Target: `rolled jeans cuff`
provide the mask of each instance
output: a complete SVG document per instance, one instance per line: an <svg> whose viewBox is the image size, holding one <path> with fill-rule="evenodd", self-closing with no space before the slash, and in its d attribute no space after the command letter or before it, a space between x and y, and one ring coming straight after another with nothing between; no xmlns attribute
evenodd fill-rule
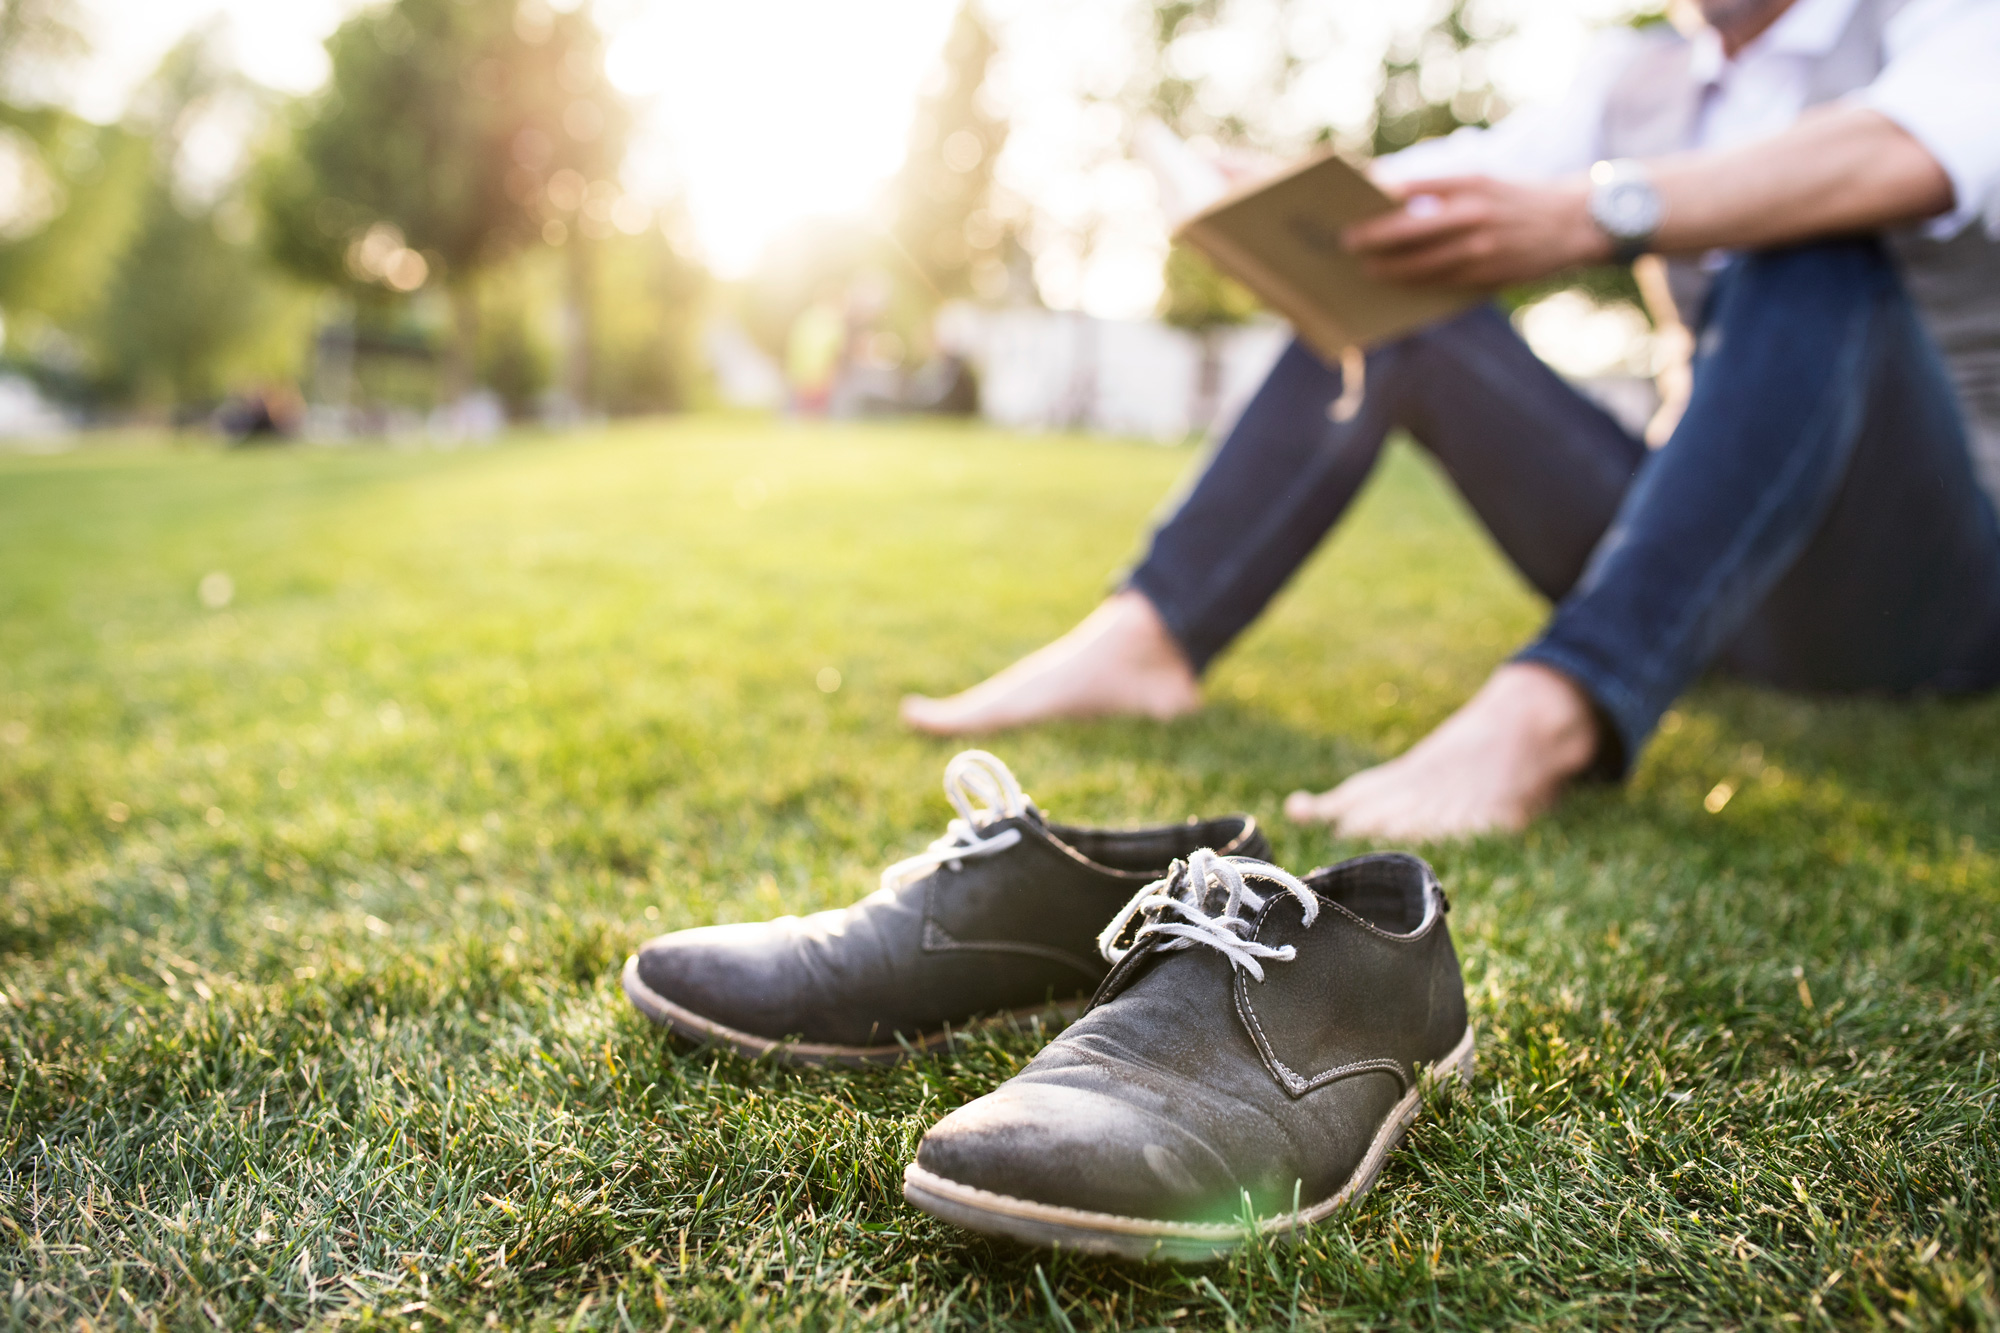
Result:
<svg viewBox="0 0 2000 1333"><path fill-rule="evenodd" d="M1198 618L1188 615L1183 597L1176 595L1176 589L1166 586L1148 560L1135 567L1119 585L1119 591L1136 591L1150 602L1196 677L1202 677L1213 660L1234 636L1235 627L1222 634L1204 634L1197 628Z"/></svg>
<svg viewBox="0 0 2000 1333"><path fill-rule="evenodd" d="M1583 776L1614 783L1621 782L1628 776L1635 757L1641 752L1667 705L1633 690L1625 679L1590 656L1546 635L1514 655L1510 662L1533 663L1563 674L1584 692L1596 713L1601 738L1597 754Z"/></svg>

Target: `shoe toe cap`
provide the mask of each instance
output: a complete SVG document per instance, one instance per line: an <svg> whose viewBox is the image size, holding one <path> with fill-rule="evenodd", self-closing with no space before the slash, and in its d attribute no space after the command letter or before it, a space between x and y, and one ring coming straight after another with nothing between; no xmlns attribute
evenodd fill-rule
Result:
<svg viewBox="0 0 2000 1333"><path fill-rule="evenodd" d="M918 1167L954 1183L1036 1203L1128 1217L1191 1222L1228 1222L1240 1211L1239 1189L1222 1158L1195 1134L1156 1113L1099 1091L1062 1085L1016 1082L946 1115L922 1140L917 1156Z"/></svg>
<svg viewBox="0 0 2000 1333"><path fill-rule="evenodd" d="M776 1038L790 1034L785 1024L794 1018L788 997L797 980L781 921L695 928L657 937L641 946L635 958L639 980L656 996L699 1017L738 1030Z"/></svg>

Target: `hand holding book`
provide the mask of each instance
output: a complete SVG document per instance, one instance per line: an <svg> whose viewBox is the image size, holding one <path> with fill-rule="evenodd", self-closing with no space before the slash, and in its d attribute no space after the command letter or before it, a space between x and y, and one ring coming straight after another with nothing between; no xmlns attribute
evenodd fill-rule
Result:
<svg viewBox="0 0 2000 1333"><path fill-rule="evenodd" d="M1397 210L1397 202L1339 156L1327 154L1231 191L1219 169L1154 122L1142 131L1135 146L1159 177L1169 217L1184 216L1175 233L1289 319L1303 339L1330 362L1341 360L1350 350L1401 334L1467 307L1486 293L1475 286L1404 286L1370 274L1360 255L1347 247L1344 234L1350 226L1388 213L1420 220L1421 208Z"/></svg>
<svg viewBox="0 0 2000 1333"><path fill-rule="evenodd" d="M1580 181L1535 185L1516 184L1479 175L1420 180L1389 188L1389 196L1404 206L1349 226L1343 240L1363 260L1364 272L1376 279L1406 285L1452 284L1487 288L1536 279L1581 264L1605 262L1611 258L1609 237L1590 218L1587 187Z"/></svg>

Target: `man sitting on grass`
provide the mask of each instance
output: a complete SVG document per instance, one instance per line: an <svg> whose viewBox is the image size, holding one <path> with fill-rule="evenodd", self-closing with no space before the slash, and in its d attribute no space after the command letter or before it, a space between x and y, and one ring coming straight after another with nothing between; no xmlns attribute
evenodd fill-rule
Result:
<svg viewBox="0 0 2000 1333"><path fill-rule="evenodd" d="M1382 277L1413 284L1504 285L1649 251L1668 255L1676 303L1697 334L1691 397L1666 447L1649 450L1537 360L1497 310L1482 308L1370 350L1359 411L1330 419L1342 376L1294 343L1121 590L1062 639L951 699L906 699L905 720L937 734L980 733L1059 716L1180 714L1197 706L1200 672L1259 612L1346 509L1395 426L1433 454L1522 574L1557 605L1547 627L1457 712L1405 754L1322 793L1294 792L1286 813L1363 837L1445 837L1523 826L1583 774L1624 775L1670 702L1711 664L1783 689L1909 693L1987 690L2000 673L2000 305L2000 4L1992 0L1699 0L1704 27L1617 33L1563 104L1420 146L1376 164L1397 198L1424 201L1352 228L1345 240Z"/></svg>

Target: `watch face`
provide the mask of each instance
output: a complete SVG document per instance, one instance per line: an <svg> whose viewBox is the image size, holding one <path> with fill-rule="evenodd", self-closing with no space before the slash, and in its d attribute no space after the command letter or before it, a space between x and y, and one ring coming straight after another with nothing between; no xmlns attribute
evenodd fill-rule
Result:
<svg viewBox="0 0 2000 1333"><path fill-rule="evenodd" d="M1622 239L1644 239L1658 227L1662 210L1658 194L1647 181L1627 179L1599 187L1592 211L1600 225L1613 236Z"/></svg>

